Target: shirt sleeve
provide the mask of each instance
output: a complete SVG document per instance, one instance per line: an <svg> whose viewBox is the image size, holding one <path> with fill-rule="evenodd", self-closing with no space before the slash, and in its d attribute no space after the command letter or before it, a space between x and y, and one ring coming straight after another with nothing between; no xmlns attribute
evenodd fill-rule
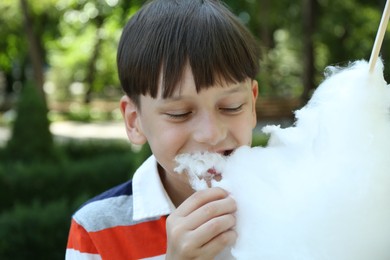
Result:
<svg viewBox="0 0 390 260"><path fill-rule="evenodd" d="M65 259L68 260L98 260L102 259L97 250L89 234L83 226L82 226L73 219L72 220L68 240Z"/></svg>

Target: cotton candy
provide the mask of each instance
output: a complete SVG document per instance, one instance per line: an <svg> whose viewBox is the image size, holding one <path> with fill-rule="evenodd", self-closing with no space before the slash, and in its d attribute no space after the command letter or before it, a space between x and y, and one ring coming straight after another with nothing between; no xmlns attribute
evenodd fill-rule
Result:
<svg viewBox="0 0 390 260"><path fill-rule="evenodd" d="M233 256L238 259L297 260L390 260L390 89L383 77L383 64L379 60L373 73L369 73L367 61L356 61L346 68L331 67L327 69L327 78L316 90L306 106L295 112L296 121L293 126L283 129L277 126L267 126L262 130L271 135L267 147L241 147L228 157L218 156L207 153L177 156L178 172L185 170L190 175L193 186L198 189L207 187L199 176L216 166L222 174L222 181L212 181L212 185L226 189L236 201L238 206L236 229L239 237L232 249ZM196 173L190 169L196 168Z"/></svg>

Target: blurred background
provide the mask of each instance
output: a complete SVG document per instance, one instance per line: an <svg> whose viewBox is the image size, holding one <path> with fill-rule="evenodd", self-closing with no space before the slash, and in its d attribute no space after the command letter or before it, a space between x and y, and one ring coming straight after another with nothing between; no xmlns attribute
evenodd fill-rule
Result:
<svg viewBox="0 0 390 260"><path fill-rule="evenodd" d="M121 31L126 22L143 4L143 0L0 0L0 226L0 259L63 259L71 214L87 199L113 186L129 179L136 168L150 153L149 147L133 147L127 142L118 107L118 100L122 94L116 72L116 50ZM287 126L294 122L293 112L307 102L313 91L324 78L324 69L329 65L346 65L351 61L369 58L386 0L224 0L229 7L255 35L262 51L260 72L258 76L260 95L257 105L259 128L265 124L274 123ZM390 54L389 37L385 38L381 53L385 66L385 78L389 78L389 69L386 64ZM254 145L263 145L267 140L263 135L254 133Z"/></svg>

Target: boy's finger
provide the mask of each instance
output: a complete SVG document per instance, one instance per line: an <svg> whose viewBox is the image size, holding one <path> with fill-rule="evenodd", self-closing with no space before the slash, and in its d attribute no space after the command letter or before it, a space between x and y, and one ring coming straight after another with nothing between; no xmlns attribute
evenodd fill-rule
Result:
<svg viewBox="0 0 390 260"><path fill-rule="evenodd" d="M201 249L202 252L206 252L211 256L213 256L213 258L218 254L225 248L234 244L237 238L237 234L236 231L231 228L219 233L210 239L209 239L207 243L202 246ZM224 221L225 222L226 220L226 227L231 226L233 222L235 225L235 220L230 219L229 221L227 216ZM210 225L205 225L204 228L206 231L211 228ZM202 232L206 237L203 238L207 240L207 235L212 233L206 232L207 233ZM200 236L199 239L203 239Z"/></svg>
<svg viewBox="0 0 390 260"><path fill-rule="evenodd" d="M192 239L196 241L205 241L202 243L206 244L209 243L214 239L220 235L231 230L235 227L236 223L236 219L234 215L232 214L226 214L209 220L197 229L193 231L192 235Z"/></svg>
<svg viewBox="0 0 390 260"><path fill-rule="evenodd" d="M189 215L187 217L188 222L189 220L188 227L191 229L196 229L204 225L211 220L220 216L231 214L235 213L237 209L236 203L232 197L229 196L222 199L212 201L204 205L197 209Z"/></svg>
<svg viewBox="0 0 390 260"><path fill-rule="evenodd" d="M229 195L226 191L220 188L211 188L199 191L198 191L193 194L178 207L173 214L177 215L178 216L185 217L204 205L212 201L223 199Z"/></svg>

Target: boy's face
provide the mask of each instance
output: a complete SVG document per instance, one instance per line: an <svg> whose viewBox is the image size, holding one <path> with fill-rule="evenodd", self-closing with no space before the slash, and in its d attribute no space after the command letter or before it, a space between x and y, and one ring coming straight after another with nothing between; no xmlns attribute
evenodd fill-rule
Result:
<svg viewBox="0 0 390 260"><path fill-rule="evenodd" d="M255 103L258 92L257 82L249 79L244 82L237 84L217 85L201 91L197 94L191 69L187 66L182 81L172 97L165 99L161 98L161 91L156 99L149 96L140 96L140 110L136 109L129 98L123 97L121 107L126 119L127 130L130 140L136 143L148 142L154 155L166 174L180 178L173 170L176 166L174 158L179 154L203 151L216 152L223 154L228 154L241 145L251 145L252 131L256 124L256 118Z"/></svg>

